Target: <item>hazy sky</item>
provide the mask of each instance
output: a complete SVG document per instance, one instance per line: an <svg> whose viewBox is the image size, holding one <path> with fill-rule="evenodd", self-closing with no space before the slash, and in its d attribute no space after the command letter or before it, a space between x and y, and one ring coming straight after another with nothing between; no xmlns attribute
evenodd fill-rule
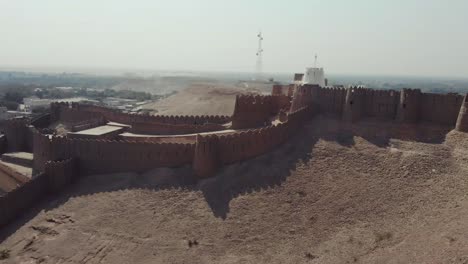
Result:
<svg viewBox="0 0 468 264"><path fill-rule="evenodd" d="M310 0L193 0L189 1L169 0L28 0L0 0L0 66L12 66L35 67L46 66L134 68L141 69L251 71L255 70L256 34L260 28L264 34L264 70L272 72L297 72L313 64L314 54L318 52L320 65L325 67L327 72L348 74L423 75L468 77L468 1L464 0Z"/></svg>

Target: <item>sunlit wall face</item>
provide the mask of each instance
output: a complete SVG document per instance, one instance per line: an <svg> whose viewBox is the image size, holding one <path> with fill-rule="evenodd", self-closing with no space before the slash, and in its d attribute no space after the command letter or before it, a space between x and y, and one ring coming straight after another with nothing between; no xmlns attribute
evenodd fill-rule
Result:
<svg viewBox="0 0 468 264"><path fill-rule="evenodd" d="M247 0L231 1L201 0L168 1L142 0L137 1L93 0L72 1L50 0L37 1L15 0L0 0L0 66L67 67L93 67L135 69L147 69L243 71L249 72L255 70L256 34L261 29L264 35L263 67L265 72L298 72L314 64L314 54L318 54L318 66L325 67L329 73L446 76L466 76L468 72L468 41L468 2L463 0L409 0L383 1L367 0L349 1L345 0L325 1L298 0L286 1Z"/></svg>

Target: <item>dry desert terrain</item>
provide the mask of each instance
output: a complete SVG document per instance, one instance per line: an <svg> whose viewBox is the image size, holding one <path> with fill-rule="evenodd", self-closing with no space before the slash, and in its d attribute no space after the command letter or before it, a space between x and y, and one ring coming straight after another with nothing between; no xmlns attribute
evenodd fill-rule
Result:
<svg viewBox="0 0 468 264"><path fill-rule="evenodd" d="M132 173L87 176L82 178L58 196L50 196L2 231L0 248L10 255L0 263L468 263L468 135L451 131L445 136L408 139L363 136L352 131L343 132L338 121L328 118L316 117L291 140L273 152L245 162L224 167L215 178L196 181L188 168L158 169L140 175ZM366 134L379 135L383 132L376 130Z"/></svg>

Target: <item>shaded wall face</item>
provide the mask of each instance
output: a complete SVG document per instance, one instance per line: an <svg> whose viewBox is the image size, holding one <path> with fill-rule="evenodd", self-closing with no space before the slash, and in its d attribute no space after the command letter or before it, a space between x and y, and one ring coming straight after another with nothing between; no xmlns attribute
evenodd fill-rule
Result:
<svg viewBox="0 0 468 264"><path fill-rule="evenodd" d="M17 119L19 120L13 119L15 120L7 120L4 126L4 131L6 139L6 152L30 151L32 150L32 139L28 137L33 136L29 132L27 124L28 122L27 120Z"/></svg>
<svg viewBox="0 0 468 264"><path fill-rule="evenodd" d="M24 212L25 209L31 206L44 196L47 191L47 178L43 175L39 175L23 185L8 193L4 196L0 197L0 227L6 224L15 219L16 216Z"/></svg>
<svg viewBox="0 0 468 264"><path fill-rule="evenodd" d="M329 114L337 116L341 116L343 111L344 106L346 97L346 89L326 89L324 88L319 90L318 97L313 100L314 104L318 105L319 112L325 114Z"/></svg>
<svg viewBox="0 0 468 264"><path fill-rule="evenodd" d="M69 139L60 137L55 137L50 142L50 151L47 160L61 160L71 158L77 158L79 162L79 166L84 174L101 173L128 172L135 171L140 172L159 167L175 167L190 164L193 158L194 144L149 143L145 142L118 141L100 140Z"/></svg>
<svg viewBox="0 0 468 264"><path fill-rule="evenodd" d="M280 102L274 99L275 96L252 96L248 95L246 96L237 96L235 106L234 112L232 118L232 128L239 129L256 127L265 125L269 119L275 112L279 112L279 109L275 109L279 106Z"/></svg>
<svg viewBox="0 0 468 264"><path fill-rule="evenodd" d="M458 114L462 105L463 99L462 95L454 94L441 94L423 93L421 96L421 121L430 122L446 125L455 126L457 120Z"/></svg>
<svg viewBox="0 0 468 264"><path fill-rule="evenodd" d="M357 121L361 118L363 110L364 105L363 104L363 98L362 93L358 90L352 89L348 89L346 95L345 103L343 109L343 114L342 119L347 122L353 122Z"/></svg>
<svg viewBox="0 0 468 264"><path fill-rule="evenodd" d="M296 87L292 102L291 110L294 111L305 106L310 106L318 112L322 114L340 116L345 120L352 121L356 121L363 118L375 118L381 120L393 120L412 123L421 121L442 125L456 126L455 125L463 99L461 95L455 94L439 94L423 93L419 90L403 89L402 91L384 90L377 90L361 88L351 88L351 93L348 100L346 99L347 93L345 89L326 88L316 87L309 85L301 85Z"/></svg>
<svg viewBox="0 0 468 264"><path fill-rule="evenodd" d="M364 105L363 116L375 118L383 120L393 120L396 118L398 105L399 104L400 96L399 92L394 91L378 90L365 90L363 97Z"/></svg>
<svg viewBox="0 0 468 264"><path fill-rule="evenodd" d="M33 173L35 174L39 172L44 172L45 168L45 163L50 160L54 160L51 154L51 143L49 137L38 132L38 131L34 129L32 130L33 138Z"/></svg>
<svg viewBox="0 0 468 264"><path fill-rule="evenodd" d="M282 123L278 125L265 127L258 129L254 129L243 132L230 135L226 135L218 136L219 140L217 143L219 156L219 162L222 164L227 164L244 160L257 156L272 150L277 146L282 143L300 127L306 119L310 117L310 113L309 108L305 108L293 113L288 113L288 119L286 123Z"/></svg>
<svg viewBox="0 0 468 264"><path fill-rule="evenodd" d="M192 167L196 175L201 178L205 178L213 176L217 170L220 165L219 159L218 137L214 135L210 136L204 136L198 135L196 140L195 151L192 164Z"/></svg>
<svg viewBox="0 0 468 264"><path fill-rule="evenodd" d="M456 130L463 132L468 132L468 95L465 95L457 120L456 126Z"/></svg>

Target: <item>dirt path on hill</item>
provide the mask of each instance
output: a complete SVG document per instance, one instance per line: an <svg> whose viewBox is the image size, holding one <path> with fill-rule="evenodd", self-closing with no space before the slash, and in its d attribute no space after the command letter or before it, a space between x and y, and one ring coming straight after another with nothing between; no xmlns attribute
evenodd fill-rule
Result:
<svg viewBox="0 0 468 264"><path fill-rule="evenodd" d="M85 177L58 196L45 201L27 215L16 224L2 230L5 239L0 248L10 250L9 258L0 263L468 263L468 135L454 132L448 134L444 143L437 144L391 139L384 145L376 144L357 135L343 135L337 132L338 124L332 120L315 119L295 138L274 152L249 161L225 167L215 178L196 182L191 174L190 168L159 169L140 175L130 173L126 174L100 175Z"/></svg>

